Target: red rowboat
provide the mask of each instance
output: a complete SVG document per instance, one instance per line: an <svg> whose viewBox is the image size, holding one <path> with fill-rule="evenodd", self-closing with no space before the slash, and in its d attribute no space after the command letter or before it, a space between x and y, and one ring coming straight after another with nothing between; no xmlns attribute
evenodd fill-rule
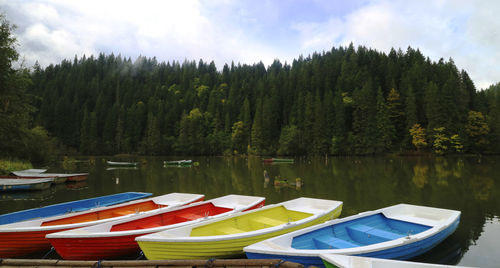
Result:
<svg viewBox="0 0 500 268"><path fill-rule="evenodd" d="M61 232L49 234L47 238L60 256L65 259L70 260L96 260L117 258L126 255L137 254L140 250L135 238L139 236L182 226L205 220L223 216L233 213L258 208L264 206L265 198L261 197L234 195L228 195L207 201L170 209L166 208L148 212L128 218L82 228Z"/></svg>

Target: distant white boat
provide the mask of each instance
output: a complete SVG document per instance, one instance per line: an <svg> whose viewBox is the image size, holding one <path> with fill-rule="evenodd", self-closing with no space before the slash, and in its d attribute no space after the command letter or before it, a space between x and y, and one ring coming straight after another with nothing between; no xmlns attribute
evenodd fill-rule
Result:
<svg viewBox="0 0 500 268"><path fill-rule="evenodd" d="M12 179L8 178L6 179L0 179L0 192L11 191L34 190L43 190L49 188L54 181L54 178L27 179Z"/></svg>
<svg viewBox="0 0 500 268"><path fill-rule="evenodd" d="M26 169L24 170L16 171L14 172L30 173L43 173L47 171L47 169Z"/></svg>
<svg viewBox="0 0 500 268"><path fill-rule="evenodd" d="M120 166L135 166L139 165L139 162L123 162L111 161L107 161L108 166L109 165Z"/></svg>

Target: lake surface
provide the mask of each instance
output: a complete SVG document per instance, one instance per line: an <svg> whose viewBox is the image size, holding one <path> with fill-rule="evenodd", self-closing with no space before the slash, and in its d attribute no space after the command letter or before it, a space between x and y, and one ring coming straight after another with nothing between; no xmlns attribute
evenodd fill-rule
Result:
<svg viewBox="0 0 500 268"><path fill-rule="evenodd" d="M104 158L91 158L93 164L85 163L74 164L74 169L65 172L89 172L88 181L62 184L40 192L0 194L0 214L34 207L127 191L150 192L157 195L173 192L202 193L208 199L228 194L240 194L266 197L266 205L304 196L344 201L342 217L401 203L438 207L462 211L460 226L455 233L431 251L415 259L423 262L484 267L499 267L500 260L500 157L462 157L458 158L402 157L376 157L296 158L294 164L266 164L258 157L243 158L197 157L190 158L200 164L187 167L163 167L163 160L176 160L171 157L167 158L149 157L134 159L143 162L137 169L109 169ZM49 172L63 172L61 167L50 168ZM264 178L264 170L269 174L269 181ZM280 181L280 185L274 185L275 180Z"/></svg>

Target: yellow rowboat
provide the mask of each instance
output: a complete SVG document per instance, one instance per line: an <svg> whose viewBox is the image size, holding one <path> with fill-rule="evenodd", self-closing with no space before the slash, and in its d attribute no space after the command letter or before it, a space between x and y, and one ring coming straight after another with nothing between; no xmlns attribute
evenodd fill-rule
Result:
<svg viewBox="0 0 500 268"><path fill-rule="evenodd" d="M147 258L151 260L172 259L202 259L235 257L243 254L243 247L276 236L330 220L338 217L342 209L342 201L336 201L302 197L277 204L265 206L256 210L234 214L221 218L173 229L137 237L136 240Z"/></svg>

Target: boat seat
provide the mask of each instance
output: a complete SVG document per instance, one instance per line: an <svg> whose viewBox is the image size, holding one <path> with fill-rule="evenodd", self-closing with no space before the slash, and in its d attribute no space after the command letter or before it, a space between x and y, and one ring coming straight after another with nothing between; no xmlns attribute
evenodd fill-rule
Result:
<svg viewBox="0 0 500 268"><path fill-rule="evenodd" d="M341 249L348 248L359 247L360 245L349 241L334 237L329 236L331 237L326 237L314 238L312 239L317 249Z"/></svg>
<svg viewBox="0 0 500 268"><path fill-rule="evenodd" d="M351 234L362 234L367 238L377 238L380 240L385 241L394 240L402 237L405 236L398 233L396 233L377 228L374 227L361 224L358 224L346 227Z"/></svg>
<svg viewBox="0 0 500 268"><path fill-rule="evenodd" d="M146 229L160 227L164 226L156 223L151 223L153 224L149 224L141 225L137 226L136 229Z"/></svg>
<svg viewBox="0 0 500 268"><path fill-rule="evenodd" d="M259 229L263 225L266 227L271 227L280 225L285 223L286 222L275 219L263 216L258 216L250 219L250 222L257 226Z"/></svg>
<svg viewBox="0 0 500 268"><path fill-rule="evenodd" d="M222 235L229 235L231 234L242 233L246 231L230 226L226 226L218 228L217 227L216 233Z"/></svg>
<svg viewBox="0 0 500 268"><path fill-rule="evenodd" d="M182 213L184 214L177 215L175 216L181 219L186 221L190 221L198 219L202 217L201 215L192 213Z"/></svg>
<svg viewBox="0 0 500 268"><path fill-rule="evenodd" d="M123 211L116 211L111 214L115 217L123 216L135 213L135 211L131 210L125 210Z"/></svg>

